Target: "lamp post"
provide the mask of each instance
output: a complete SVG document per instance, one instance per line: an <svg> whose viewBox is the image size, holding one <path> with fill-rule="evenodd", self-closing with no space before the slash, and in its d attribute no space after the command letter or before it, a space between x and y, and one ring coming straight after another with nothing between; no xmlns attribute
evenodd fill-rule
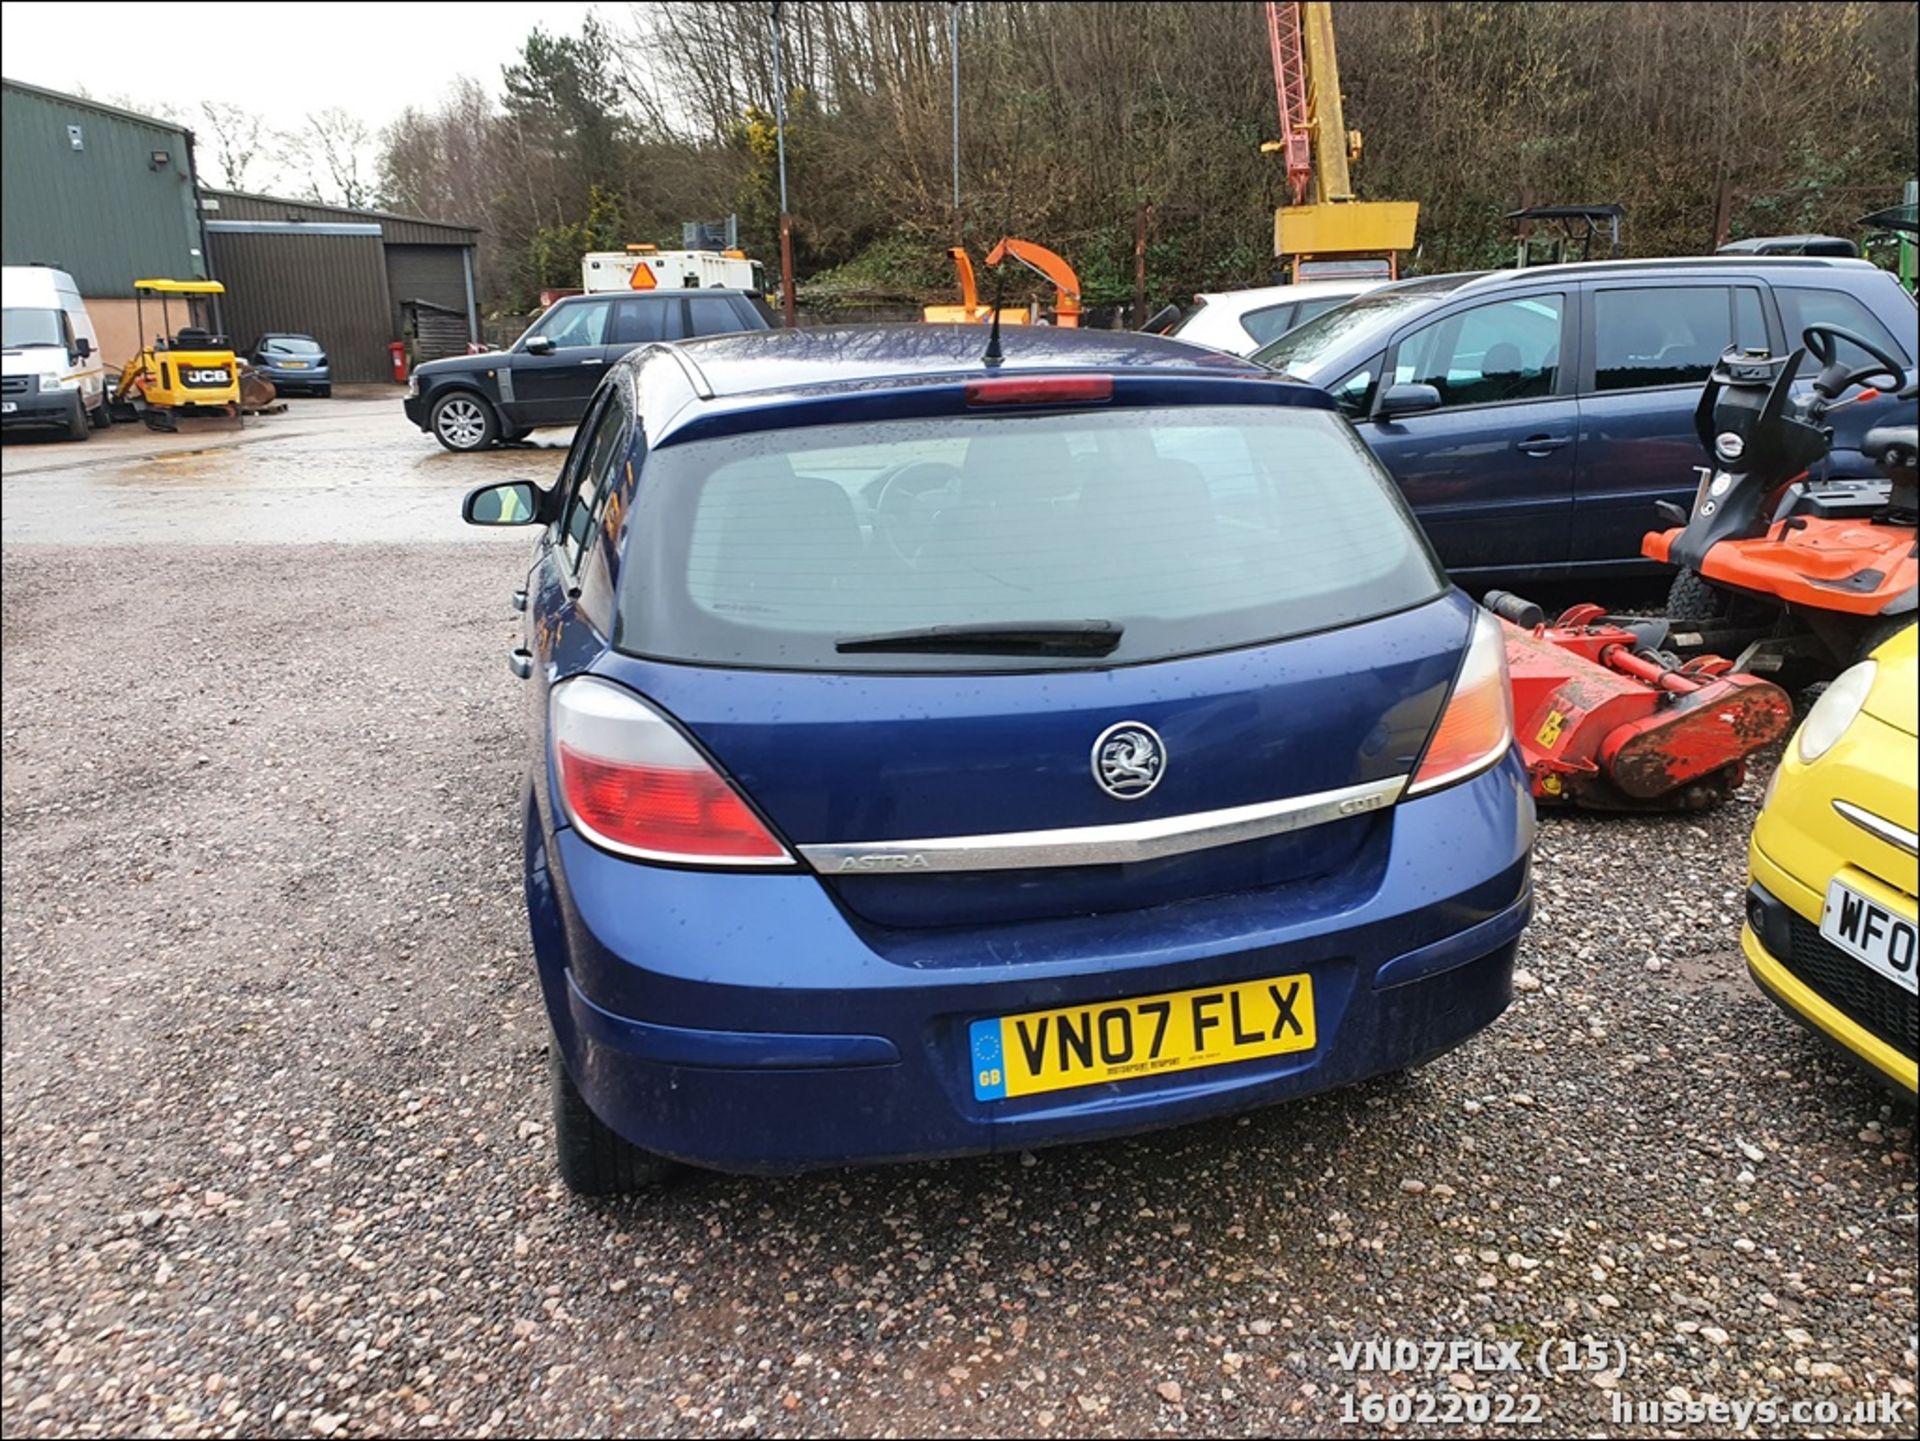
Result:
<svg viewBox="0 0 1920 1441"><path fill-rule="evenodd" d="M776 0L772 7L773 25L772 46L779 184L779 231L784 321L789 329L796 325L796 308L791 235L791 217L789 213L784 139L785 119L785 90L782 68L781 4Z"/></svg>
<svg viewBox="0 0 1920 1441"><path fill-rule="evenodd" d="M952 101L952 200L956 223L958 227L961 207L960 166L960 78L958 45L960 0L950 0L949 37Z"/></svg>

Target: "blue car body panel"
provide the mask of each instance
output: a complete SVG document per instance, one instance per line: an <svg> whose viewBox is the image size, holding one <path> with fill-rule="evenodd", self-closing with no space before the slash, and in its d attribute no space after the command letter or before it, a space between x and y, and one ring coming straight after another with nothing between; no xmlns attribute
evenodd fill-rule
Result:
<svg viewBox="0 0 1920 1441"><path fill-rule="evenodd" d="M1450 293L1430 279L1401 282L1407 288L1428 287L1437 298L1386 333L1368 332L1348 340L1315 376L1333 385L1372 359L1391 367L1404 340L1482 305L1552 293L1566 299L1559 381L1552 396L1460 407L1390 418L1376 414L1355 416L1356 429L1392 473L1449 572L1474 584L1658 572L1662 567L1639 554L1642 535L1665 526L1653 508L1662 499L1689 509L1705 458L1692 419L1706 380L1605 391L1596 388L1596 295L1606 290L1717 287L1753 292L1767 346L1777 355L1801 342L1786 326L1783 293L1829 293L1865 309L1913 362L1920 357L1914 302L1891 275L1863 262L1721 256L1701 259L1547 266L1461 279ZM1823 472L1833 478L1874 477L1878 472L1859 450L1866 432L1877 425L1913 423L1917 404L1884 394L1833 411L1834 443Z"/></svg>
<svg viewBox="0 0 1920 1441"><path fill-rule="evenodd" d="M627 687L674 720L789 845L1039 830L1192 815L1410 773L1468 646L1473 609L1458 592L1334 631L1162 662L1006 672L819 672L712 667L620 651L612 598L636 537L607 534L565 575L544 542L529 581L529 731L538 742L525 799L525 885L541 989L568 1071L597 1116L645 1149L717 1169L771 1172L1037 1146L1144 1129L1309 1093L1415 1063L1473 1036L1507 1006L1515 945L1529 914L1533 805L1515 755L1461 785L1301 831L1146 862L925 876L730 871L640 863L595 847L566 822L546 729L549 686L588 673ZM964 380L980 378L978 329L917 328L718 337L634 358L607 382L632 385L650 452L737 430L956 412ZM1303 972L1312 974L1319 1041L1311 1051L1008 1100L974 1099L967 1028L984 1017ZM1115 404L1331 404L1321 393L1153 336L1070 334L1010 340L1003 374L1115 371ZM1138 802L1113 802L1089 780L1089 745L1103 726L1124 718L1156 726L1171 756L1163 784ZM647 469L639 461L611 508L625 515Z"/></svg>

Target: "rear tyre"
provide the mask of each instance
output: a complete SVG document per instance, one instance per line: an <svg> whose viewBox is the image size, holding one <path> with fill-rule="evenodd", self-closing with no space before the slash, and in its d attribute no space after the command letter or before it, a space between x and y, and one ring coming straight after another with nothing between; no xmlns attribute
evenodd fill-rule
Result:
<svg viewBox="0 0 1920 1441"><path fill-rule="evenodd" d="M99 405L89 412L89 422L94 429L103 430L109 428L112 422L112 417L109 405L104 397Z"/></svg>
<svg viewBox="0 0 1920 1441"><path fill-rule="evenodd" d="M614 1195L657 1187L673 1175L676 1164L633 1145L604 1124L591 1110L567 1071L558 1040L549 1032L548 1061L558 1169L569 1190L584 1196Z"/></svg>
<svg viewBox="0 0 1920 1441"><path fill-rule="evenodd" d="M331 397L331 388L330 384L316 386L314 393L315 397L324 399Z"/></svg>
<svg viewBox="0 0 1920 1441"><path fill-rule="evenodd" d="M67 439L85 441L91 436L92 426L83 398L76 396L74 407L67 419Z"/></svg>
<svg viewBox="0 0 1920 1441"><path fill-rule="evenodd" d="M1682 569L1674 578L1667 598L1666 617L1673 621L1712 621L1726 618L1730 610L1730 597L1696 572Z"/></svg>
<svg viewBox="0 0 1920 1441"><path fill-rule="evenodd" d="M475 452L490 447L499 437L500 429L498 417L493 408L485 399L469 391L455 391L436 400L430 414L430 426L436 439L446 448L457 453Z"/></svg>

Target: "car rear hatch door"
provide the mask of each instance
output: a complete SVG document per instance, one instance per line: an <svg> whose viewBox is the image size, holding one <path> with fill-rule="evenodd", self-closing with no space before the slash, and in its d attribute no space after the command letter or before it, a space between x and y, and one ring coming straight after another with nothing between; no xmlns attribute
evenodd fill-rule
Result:
<svg viewBox="0 0 1920 1441"><path fill-rule="evenodd" d="M1391 486L1346 424L1326 409L1271 403L894 421L753 434L654 452L638 492L616 653L603 666L682 724L851 912L883 926L941 926L1131 909L1326 875L1352 864L1391 807L1437 720L1472 629L1471 605L1448 588Z"/></svg>
<svg viewBox="0 0 1920 1441"><path fill-rule="evenodd" d="M1228 653L1115 670L1058 674L839 677L738 672L721 679L619 657L611 671L678 719L850 910L882 926L938 926L1131 909L1320 877L1352 864L1370 834L1382 827L1436 720L1463 650L1471 621L1461 601L1443 600L1341 631ZM1145 793L1129 799L1109 787L1135 755L1102 756L1104 737L1126 742L1143 726L1161 750L1138 760L1157 777Z"/></svg>

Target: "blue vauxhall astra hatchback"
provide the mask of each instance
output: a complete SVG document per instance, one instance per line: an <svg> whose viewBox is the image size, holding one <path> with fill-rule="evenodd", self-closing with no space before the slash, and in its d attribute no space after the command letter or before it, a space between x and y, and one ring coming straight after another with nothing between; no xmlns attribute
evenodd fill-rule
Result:
<svg viewBox="0 0 1920 1441"><path fill-rule="evenodd" d="M569 1186L589 1194L641 1187L678 1162L752 1173L989 1152L1121 1134L1280 1101L1407 1067L1463 1042L1501 1014L1530 900L1531 803L1515 756L1498 626L1450 586L1384 472L1325 394L1228 357L1140 334L1020 330L990 362L977 326L767 331L645 348L610 368L554 485L495 483L467 496L468 521L542 527L526 592L528 637L512 664L532 686L533 760L524 802L526 899L547 1012L559 1166Z"/></svg>

